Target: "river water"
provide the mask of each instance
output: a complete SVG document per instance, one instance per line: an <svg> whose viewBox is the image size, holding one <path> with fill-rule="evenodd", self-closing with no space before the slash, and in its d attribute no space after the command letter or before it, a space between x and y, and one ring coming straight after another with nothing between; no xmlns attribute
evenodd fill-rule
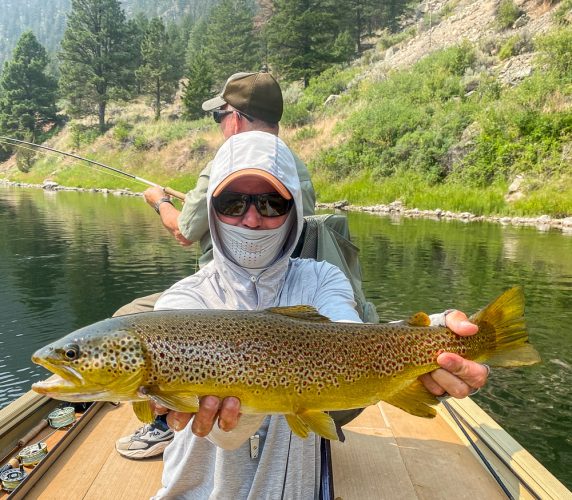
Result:
<svg viewBox="0 0 572 500"><path fill-rule="evenodd" d="M490 224L401 219L361 214L348 214L353 239L360 249L365 291L368 299L376 305L382 321L404 318L417 311L436 312L452 307L473 313L511 285L524 285L530 338L543 357L542 365L510 370L494 369L489 385L475 397L476 401L559 479L572 489L572 278L572 235ZM71 192L49 192L1 187L0 196L0 408L30 389L31 382L46 377L47 371L32 364L29 357L39 347L75 329L111 315L120 306L134 298L164 289L196 269L197 256L194 249L181 248L164 231L157 216L140 199Z"/></svg>

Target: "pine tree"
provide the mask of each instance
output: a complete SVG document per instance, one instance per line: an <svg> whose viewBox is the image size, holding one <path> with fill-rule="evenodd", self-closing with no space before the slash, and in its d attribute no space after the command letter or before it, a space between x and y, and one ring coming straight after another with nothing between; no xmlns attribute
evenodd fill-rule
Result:
<svg viewBox="0 0 572 500"><path fill-rule="evenodd" d="M124 13L118 0L72 0L72 10L68 17L67 27L62 42L62 50L60 54L61 68L61 75L60 85L63 95L68 100L68 111L74 116L97 114L101 133L105 130L105 115L108 102L116 98L125 98L134 80L129 47L130 43L127 37L128 31Z"/></svg>
<svg viewBox="0 0 572 500"><path fill-rule="evenodd" d="M254 7L251 0L222 0L220 4L212 10L208 20L205 38L205 54L212 68L212 75L216 85L220 86L231 74L242 71L254 71L259 69L262 61L259 41L254 31L253 17L254 13Z"/></svg>
<svg viewBox="0 0 572 500"><path fill-rule="evenodd" d="M52 77L47 75L46 71L49 61L46 51L30 30L21 36L15 48L12 59L6 62L0 79L0 130L13 136L35 140L45 125L56 120L57 116L56 100L57 88L57 81Z"/></svg>
<svg viewBox="0 0 572 500"><path fill-rule="evenodd" d="M131 60L132 60L133 67L138 68L143 65L143 58L141 52L141 47L146 33L149 27L149 19L139 12L135 17L127 22L128 38L130 41ZM142 93L140 82L136 81L135 83L136 87L134 91L137 96Z"/></svg>
<svg viewBox="0 0 572 500"><path fill-rule="evenodd" d="M337 61L333 54L335 40L340 32L339 21L336 17L336 4L330 0L276 0L274 7L274 13L265 30L265 37L268 45L269 59L274 69L290 80L303 80L305 87L309 84L310 78L318 74Z"/></svg>
<svg viewBox="0 0 572 500"><path fill-rule="evenodd" d="M156 121L160 118L161 109L165 103L172 102L178 87L179 75L177 65L179 61L167 36L164 24L160 18L153 18L141 46L141 53L144 64L136 72L137 78L141 85L143 91L151 95L153 99L153 106Z"/></svg>
<svg viewBox="0 0 572 500"><path fill-rule="evenodd" d="M193 60L188 62L187 83L184 84L183 103L185 107L185 114L187 118L194 119L200 118L205 114L201 106L203 102L212 96L212 90L213 85L212 72L207 60L202 52L196 52Z"/></svg>

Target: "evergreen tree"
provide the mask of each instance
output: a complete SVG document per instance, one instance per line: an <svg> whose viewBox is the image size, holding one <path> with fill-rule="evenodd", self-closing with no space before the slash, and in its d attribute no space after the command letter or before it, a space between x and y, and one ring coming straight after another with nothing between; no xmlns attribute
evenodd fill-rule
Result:
<svg viewBox="0 0 572 500"><path fill-rule="evenodd" d="M204 56L205 47L207 38L207 22L204 18L195 23L190 31L188 43L186 51L185 68L188 71L193 63L195 56L200 53Z"/></svg>
<svg viewBox="0 0 572 500"><path fill-rule="evenodd" d="M311 77L317 75L333 63L338 62L334 56L334 44L340 32L340 21L336 14L338 5L332 0L276 0L274 7L274 13L265 30L270 62L274 68L289 80L303 80L306 87Z"/></svg>
<svg viewBox="0 0 572 500"><path fill-rule="evenodd" d="M203 102L212 96L213 79L212 78L212 71L205 56L202 52L196 52L193 60L189 63L187 75L187 83L184 83L183 103L185 107L185 114L187 118L194 119L200 118L205 114L201 106Z"/></svg>
<svg viewBox="0 0 572 500"><path fill-rule="evenodd" d="M101 133L105 130L105 115L108 102L113 99L127 97L128 91L134 80L133 76L132 55L129 50L130 42L127 38L128 31L124 13L118 0L72 0L72 10L68 17L67 27L62 42L62 50L60 54L62 76L60 81L60 85L63 95L67 99L69 112L74 116L97 114Z"/></svg>
<svg viewBox="0 0 572 500"><path fill-rule="evenodd" d="M345 7L346 22L348 31L353 37L355 45L355 49L359 54L362 50L362 38L372 27L371 19L377 15L380 15L383 9L383 2L378 2L375 0L347 0Z"/></svg>
<svg viewBox="0 0 572 500"><path fill-rule="evenodd" d="M136 72L138 81L141 82L142 90L152 96L153 102L152 106L154 110L156 121L160 118L161 109L165 103L172 102L177 90L179 77L177 66L179 62L167 36L164 24L160 18L153 18L150 23L148 30L142 42L141 49L143 64Z"/></svg>
<svg viewBox="0 0 572 500"><path fill-rule="evenodd" d="M174 61L176 71L179 79L183 77L185 70L185 60L186 52L192 27L192 22L190 16L186 15L180 22L171 22L166 25L166 31L171 47L172 54L171 56Z"/></svg>
<svg viewBox="0 0 572 500"><path fill-rule="evenodd" d="M149 19L141 13L139 13L132 19L127 22L128 38L130 40L131 60L134 68L138 68L143 65L143 58L141 52L141 48L145 36L149 27ZM138 95L142 93L140 82L136 80L135 85L136 85L135 92Z"/></svg>
<svg viewBox="0 0 572 500"><path fill-rule="evenodd" d="M0 79L0 131L21 138L26 137L35 140L45 125L56 120L57 114L56 102L57 82L53 77L47 75L46 71L49 61L46 51L30 30L21 36L13 53L13 58L5 63Z"/></svg>
<svg viewBox="0 0 572 500"><path fill-rule="evenodd" d="M208 20L205 38L205 55L211 65L213 79L216 85L220 86L231 74L241 71L251 71L258 70L261 65L261 58L260 43L254 31L253 17L254 13L254 7L251 0L222 0L220 4L212 10Z"/></svg>

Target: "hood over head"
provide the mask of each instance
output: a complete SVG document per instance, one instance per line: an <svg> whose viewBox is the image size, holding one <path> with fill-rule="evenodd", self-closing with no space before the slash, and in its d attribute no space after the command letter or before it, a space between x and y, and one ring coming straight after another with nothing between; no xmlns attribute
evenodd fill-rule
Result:
<svg viewBox="0 0 572 500"><path fill-rule="evenodd" d="M283 141L275 135L259 131L250 131L231 136L221 147L217 153L212 163L207 199L210 231L212 236L215 261L222 259L225 265L234 265L224 253L216 222L217 217L212 204L212 197L219 194L233 181L242 176L258 175L268 182L284 197L288 199L293 199L294 204L289 217L283 224L288 224L293 218L283 251L268 267L272 267L280 262L287 264L288 259L295 247L303 228L303 213L301 189L294 158L289 149Z"/></svg>

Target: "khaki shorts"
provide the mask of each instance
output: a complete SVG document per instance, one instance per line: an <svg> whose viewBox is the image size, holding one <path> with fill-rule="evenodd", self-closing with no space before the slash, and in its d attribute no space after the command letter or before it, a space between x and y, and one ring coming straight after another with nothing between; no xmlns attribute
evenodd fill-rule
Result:
<svg viewBox="0 0 572 500"><path fill-rule="evenodd" d="M149 312L154 310L154 306L156 302L162 294L164 292L160 292L154 294L143 297L138 298L127 304L123 306L114 313L113 317L126 315L136 313Z"/></svg>

